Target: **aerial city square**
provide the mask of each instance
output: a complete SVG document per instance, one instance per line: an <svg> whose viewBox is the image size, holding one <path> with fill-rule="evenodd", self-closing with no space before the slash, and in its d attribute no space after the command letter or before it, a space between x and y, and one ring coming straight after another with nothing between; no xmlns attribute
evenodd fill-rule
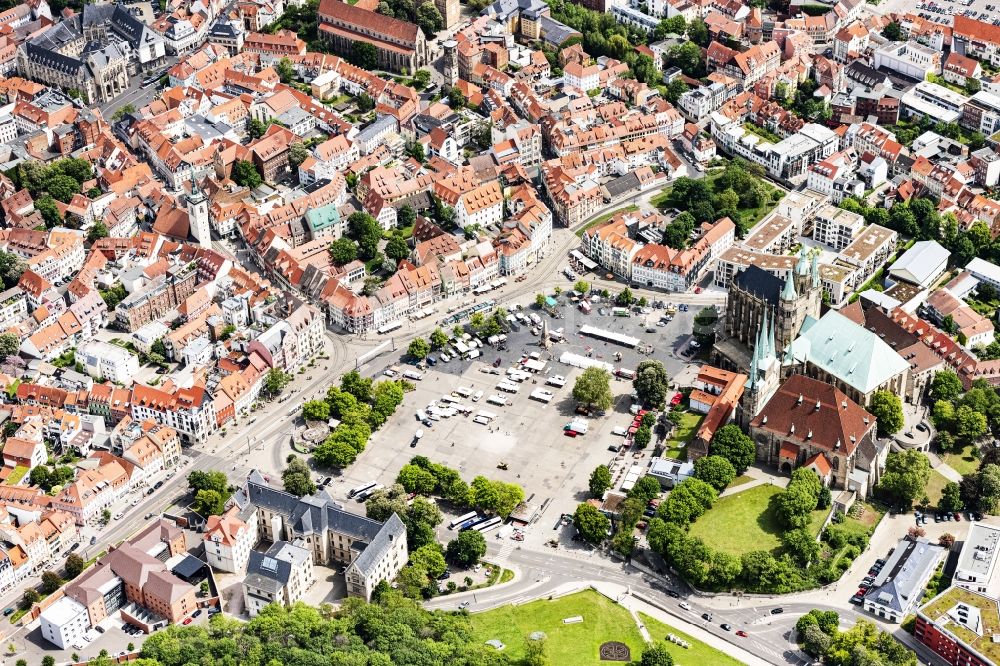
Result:
<svg viewBox="0 0 1000 666"><path fill-rule="evenodd" d="M637 666L1000 666L1000 136L1000 0L0 0L0 666L579 666L629 664Z"/></svg>

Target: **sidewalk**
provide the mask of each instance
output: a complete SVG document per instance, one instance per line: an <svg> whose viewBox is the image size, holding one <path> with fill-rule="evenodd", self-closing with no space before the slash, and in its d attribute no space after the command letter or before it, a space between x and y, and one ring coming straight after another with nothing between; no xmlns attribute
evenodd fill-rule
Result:
<svg viewBox="0 0 1000 666"><path fill-rule="evenodd" d="M641 612L669 625L722 652L751 666L770 666L769 662L750 653L738 645L724 640L708 632L681 617L674 615L631 595L629 587L603 582L592 582L592 587L601 594L617 602L636 617L636 612ZM644 625L638 624L639 628L645 638L649 634Z"/></svg>

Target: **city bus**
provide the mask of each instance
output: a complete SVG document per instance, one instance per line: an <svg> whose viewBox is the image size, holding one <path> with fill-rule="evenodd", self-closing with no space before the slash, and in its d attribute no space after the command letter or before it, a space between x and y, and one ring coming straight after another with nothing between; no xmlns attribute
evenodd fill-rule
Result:
<svg viewBox="0 0 1000 666"><path fill-rule="evenodd" d="M483 533L499 527L504 519L498 516L480 522L472 526L471 529Z"/></svg>
<svg viewBox="0 0 1000 666"><path fill-rule="evenodd" d="M377 484L374 482L370 482L354 488L348 492L348 498L353 498L358 495L374 487Z"/></svg>
<svg viewBox="0 0 1000 666"><path fill-rule="evenodd" d="M377 334L385 334L399 329L403 326L401 321L396 321L398 322L389 323L377 328Z"/></svg>
<svg viewBox="0 0 1000 666"><path fill-rule="evenodd" d="M472 511L451 521L448 528L453 530L457 527L470 520L477 517L478 515L476 511Z"/></svg>

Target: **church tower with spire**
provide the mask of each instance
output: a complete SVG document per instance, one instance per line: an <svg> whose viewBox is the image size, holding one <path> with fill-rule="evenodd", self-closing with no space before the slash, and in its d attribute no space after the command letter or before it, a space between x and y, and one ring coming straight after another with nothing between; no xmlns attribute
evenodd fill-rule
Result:
<svg viewBox="0 0 1000 666"><path fill-rule="evenodd" d="M211 248L211 231L209 219L209 203L203 191L199 188L196 180L192 179L192 189L187 198L187 207L189 219L190 234L196 238L201 246Z"/></svg>
<svg viewBox="0 0 1000 666"><path fill-rule="evenodd" d="M758 333L751 360L748 379L741 397L736 416L737 423L745 430L750 422L763 408L778 389L781 378L781 364L777 356L775 344L775 323L773 316L769 323L766 317Z"/></svg>
<svg viewBox="0 0 1000 666"><path fill-rule="evenodd" d="M810 263L805 247L803 248L793 269L786 274L783 288L779 299L777 328L774 333L778 343L778 349L784 350L798 334L806 317L819 318L822 299L822 289L819 275L817 255L813 255Z"/></svg>

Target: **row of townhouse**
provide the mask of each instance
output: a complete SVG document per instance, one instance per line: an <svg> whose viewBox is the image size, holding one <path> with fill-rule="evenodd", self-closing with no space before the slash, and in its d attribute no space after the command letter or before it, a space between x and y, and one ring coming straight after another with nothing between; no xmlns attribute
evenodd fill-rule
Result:
<svg viewBox="0 0 1000 666"><path fill-rule="evenodd" d="M641 238L662 233L668 222L667 218L655 212L648 211L643 213L620 213L604 224L585 231L582 237L581 247L586 255L605 269L611 271L630 282L653 288L676 292L686 291L703 276L711 262L721 256L735 242L735 225L728 217L701 228L701 235L689 248L678 250L656 243L645 243Z"/></svg>

